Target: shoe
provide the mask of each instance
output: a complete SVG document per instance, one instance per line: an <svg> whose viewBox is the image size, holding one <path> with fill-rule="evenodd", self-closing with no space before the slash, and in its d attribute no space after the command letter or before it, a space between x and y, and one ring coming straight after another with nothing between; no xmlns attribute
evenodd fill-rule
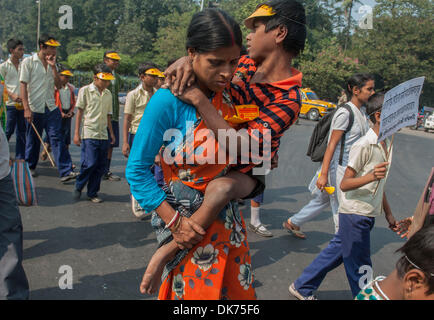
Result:
<svg viewBox="0 0 434 320"><path fill-rule="evenodd" d="M37 171L35 170L37 169L30 169L31 176L33 177L37 177L38 175Z"/></svg>
<svg viewBox="0 0 434 320"><path fill-rule="evenodd" d="M282 225L284 229L288 230L290 232L296 237L300 239L306 239L306 235L300 230L296 230L294 224L291 223L291 220L285 220Z"/></svg>
<svg viewBox="0 0 434 320"><path fill-rule="evenodd" d="M271 237L274 235L262 224L260 224L256 227L249 223L248 228L251 231L261 236L266 237Z"/></svg>
<svg viewBox="0 0 434 320"><path fill-rule="evenodd" d="M75 172L71 171L68 175L65 176L60 179L63 183L71 180L76 179L79 174Z"/></svg>
<svg viewBox="0 0 434 320"><path fill-rule="evenodd" d="M132 194L131 197L132 211L135 216L140 219L144 218L146 215L146 211L142 208L141 207L137 201Z"/></svg>
<svg viewBox="0 0 434 320"><path fill-rule="evenodd" d="M73 193L73 199L76 201L80 200L81 195L81 191L77 190L76 188Z"/></svg>
<svg viewBox="0 0 434 320"><path fill-rule="evenodd" d="M121 179L120 177L115 175L110 172L108 172L108 173L104 175L103 179L105 180L114 181L120 181Z"/></svg>
<svg viewBox="0 0 434 320"><path fill-rule="evenodd" d="M308 296L306 297L300 294L295 288L294 283L292 283L289 287L289 292L295 297L300 300L318 300L315 295Z"/></svg>
<svg viewBox="0 0 434 320"><path fill-rule="evenodd" d="M103 201L102 199L97 196L93 197L88 197L88 201L89 200L94 203L102 203Z"/></svg>

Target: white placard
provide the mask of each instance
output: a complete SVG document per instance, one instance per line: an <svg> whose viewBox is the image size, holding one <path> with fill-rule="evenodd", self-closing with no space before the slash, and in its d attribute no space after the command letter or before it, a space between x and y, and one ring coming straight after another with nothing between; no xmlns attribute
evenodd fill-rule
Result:
<svg viewBox="0 0 434 320"><path fill-rule="evenodd" d="M417 124L418 109L419 105L419 99L422 89L425 77L420 77L412 79L401 84L388 91L385 95L385 97L381 113L381 120L378 141L379 142L390 136L402 128L408 126Z"/></svg>

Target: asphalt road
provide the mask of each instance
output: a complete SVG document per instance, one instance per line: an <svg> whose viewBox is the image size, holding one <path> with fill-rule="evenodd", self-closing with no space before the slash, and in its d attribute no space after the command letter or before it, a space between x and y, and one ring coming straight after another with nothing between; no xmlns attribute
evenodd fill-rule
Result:
<svg viewBox="0 0 434 320"><path fill-rule="evenodd" d="M103 181L100 195L106 202L96 205L86 200L74 203L72 199L73 183L61 184L56 170L50 167L49 162L41 162L39 166L39 177L35 178L39 203L36 207L20 207L24 229L24 267L29 279L32 299L156 299L156 296L141 295L138 287L148 261L156 248L156 239L149 220L138 220L131 212L128 186L124 176L126 161L119 148L115 149L112 170L115 174L122 176L122 180L118 182ZM306 240L296 239L282 228L282 222L305 205L311 198L307 186L318 166L305 156L309 138L315 123L302 119L299 125L293 126L282 140L280 151L280 165L267 178L267 188L261 215L262 220L275 235L271 238L263 238L250 232L248 238L250 245L258 299L294 300L288 292L288 286L330 241L334 229L330 209L302 227L307 236ZM395 136L395 147L391 171L386 190L395 218L400 219L411 215L416 205L430 169L434 164L434 134L405 131ZM386 275L393 269L398 256L393 252L403 244L402 240L388 229L384 218L378 218L371 238L374 275ZM328 274L317 293L318 299L352 299L344 270L342 266ZM71 266L73 273L73 289L59 289L59 280L64 273L59 273L59 268L64 265ZM80 148L71 145L72 159L79 168ZM250 209L248 205L241 207L247 222L250 217Z"/></svg>

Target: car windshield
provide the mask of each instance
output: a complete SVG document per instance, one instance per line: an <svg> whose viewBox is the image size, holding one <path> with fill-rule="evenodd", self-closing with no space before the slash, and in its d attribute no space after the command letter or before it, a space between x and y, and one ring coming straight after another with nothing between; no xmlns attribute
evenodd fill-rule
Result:
<svg viewBox="0 0 434 320"><path fill-rule="evenodd" d="M313 92L307 92L306 94L309 100L319 100L319 97Z"/></svg>

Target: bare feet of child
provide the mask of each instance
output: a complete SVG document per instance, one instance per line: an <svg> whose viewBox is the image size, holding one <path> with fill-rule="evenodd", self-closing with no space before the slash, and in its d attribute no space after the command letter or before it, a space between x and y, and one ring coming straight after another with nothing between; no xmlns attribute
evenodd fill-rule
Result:
<svg viewBox="0 0 434 320"><path fill-rule="evenodd" d="M168 263L173 256L173 251L168 250L173 241L172 242L158 249L157 250L152 257L143 276L142 281L140 285L140 292L143 294L152 294L156 293L160 285L161 277L164 270L164 266ZM178 248L175 242L174 252L175 254Z"/></svg>

